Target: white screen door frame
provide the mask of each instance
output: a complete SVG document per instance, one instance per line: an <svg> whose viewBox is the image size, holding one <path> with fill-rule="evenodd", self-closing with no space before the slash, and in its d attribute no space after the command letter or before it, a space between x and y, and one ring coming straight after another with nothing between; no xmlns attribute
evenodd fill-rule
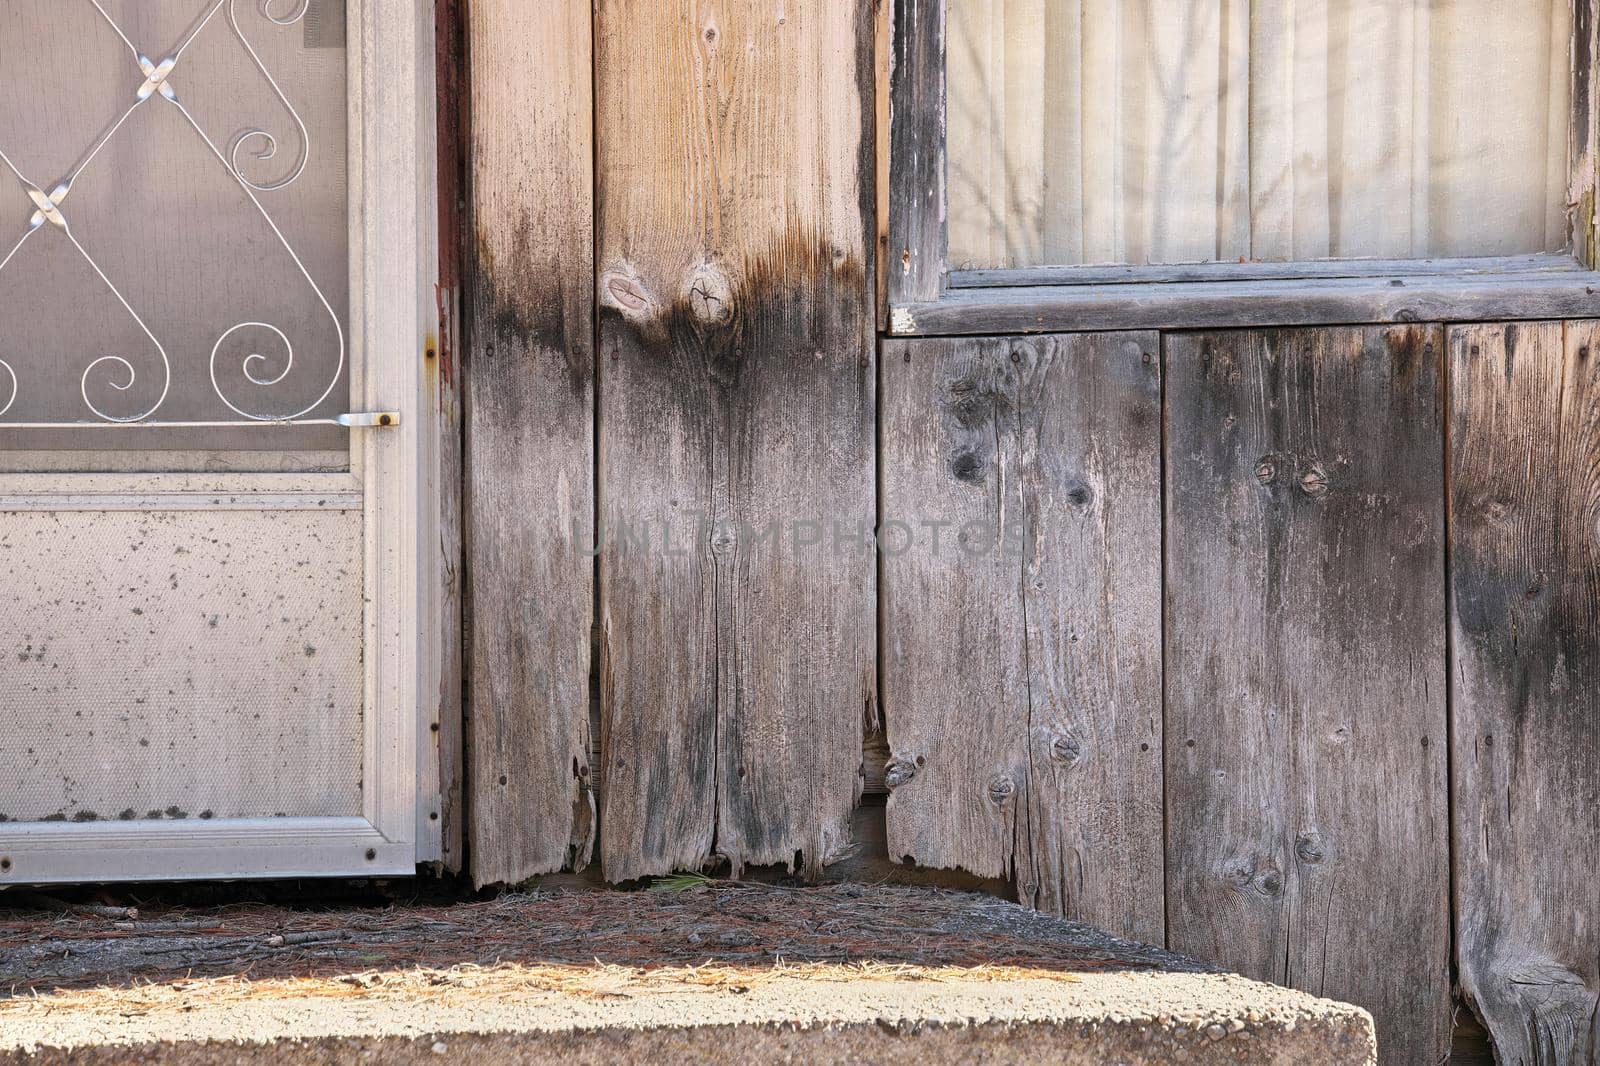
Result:
<svg viewBox="0 0 1600 1066"><path fill-rule="evenodd" d="M436 526L427 486L432 484L437 446L421 355L432 327L437 264L435 183L434 12L429 0L347 0L349 130L352 411L398 413L398 426L352 429L350 471L333 473L127 474L0 473L0 511L255 510L323 505L362 511L365 580L361 794L361 816L0 823L0 885L63 882L319 876L410 875L428 847L418 788L423 695L436 686L438 626L429 623L438 594L425 563Z"/></svg>

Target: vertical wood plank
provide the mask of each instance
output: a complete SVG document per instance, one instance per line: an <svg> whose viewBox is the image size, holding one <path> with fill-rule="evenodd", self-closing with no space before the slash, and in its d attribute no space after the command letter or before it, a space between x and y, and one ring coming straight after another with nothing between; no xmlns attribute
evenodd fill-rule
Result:
<svg viewBox="0 0 1600 1066"><path fill-rule="evenodd" d="M425 354L436 393L439 476L435 499L439 545L437 565L440 668L437 698L424 740L424 750L433 752L436 780L424 794L438 794L438 805L421 811L426 832L418 835L437 846L437 859L446 871L459 874L464 867L464 697L462 605L463 537L463 406L459 366L461 335L462 216L464 37L461 0L435 0L437 173L439 280L435 287L438 330Z"/></svg>
<svg viewBox="0 0 1600 1066"><path fill-rule="evenodd" d="M889 165L889 259L883 264L889 305L937 299L943 286L946 263L945 213L946 197L945 0L894 0L891 34Z"/></svg>
<svg viewBox="0 0 1600 1066"><path fill-rule="evenodd" d="M1600 84L1595 77L1595 63L1600 44L1600 24L1596 0L1571 0L1572 28L1571 111L1568 126L1568 154L1569 176L1567 195L1569 223L1569 248L1577 259L1593 270L1597 265L1597 225L1596 184L1600 169L1596 154L1597 123L1600 119Z"/></svg>
<svg viewBox="0 0 1600 1066"><path fill-rule="evenodd" d="M420 299L417 304L421 400L419 431L426 459L419 468L422 536L436 546L418 572L419 597L424 605L418 623L434 634L422 647L418 683L417 758L413 767L417 799L413 811L417 864L443 864L443 823L448 753L441 745L443 730L437 727L441 713L447 713L445 687L460 632L447 644L445 615L452 609L450 588L451 570L443 550L450 533L447 501L460 490L451 455L458 456L459 422L453 419L438 372L437 351L443 323L436 300ZM436 293L449 268L442 245L444 216L438 201L443 151L419 154L414 163L420 192L416 221L431 252L422 284L431 284ZM433 18L426 20L419 54L436 58L426 99L420 99L415 118L418 145L436 144L441 102L439 16L436 6Z"/></svg>
<svg viewBox="0 0 1600 1066"><path fill-rule="evenodd" d="M1016 880L1021 901L1149 941L1164 938L1161 782L1160 429L1159 337L1150 333L891 341L884 344L882 433L884 713L890 740L888 828L891 857Z"/></svg>
<svg viewBox="0 0 1600 1066"><path fill-rule="evenodd" d="M1457 956L1462 990L1488 1028L1500 1063L1594 1063L1600 1056L1595 1023L1600 974L1600 616L1600 328L1591 322L1452 326L1449 337L1452 377L1450 486L1453 751Z"/></svg>
<svg viewBox="0 0 1600 1066"><path fill-rule="evenodd" d="M874 89L873 98L875 162L874 184L876 199L874 210L875 217L876 263L890 262L889 241L891 198L889 183L891 149L890 144L890 75L893 51L893 0L873 0L874 20ZM888 309L887 270L875 270L874 298L876 302L875 323L879 332L887 329Z"/></svg>
<svg viewBox="0 0 1600 1066"><path fill-rule="evenodd" d="M850 812L859 792L863 719L875 706L874 560L871 541L874 474L872 8L853 0L777 5L755 0L601 0L597 5L598 248L601 319L600 470L603 523L601 711L605 766L603 864L610 881L700 867L715 856L731 865L781 864L813 874L848 846Z"/></svg>
<svg viewBox="0 0 1600 1066"><path fill-rule="evenodd" d="M1254 976L1360 1004L1374 1013L1384 1062L1440 1062L1449 1042L1448 924L1441 329L1412 326L1176 334L1167 337L1167 716L1168 910L1170 946Z"/></svg>
<svg viewBox="0 0 1600 1066"><path fill-rule="evenodd" d="M571 864L582 867L592 848L594 817L588 777L588 673L592 595L593 341L591 17L587 4L528 4L521 0L467 0L471 85L470 147L472 264L467 390L467 437L470 640L468 742L471 867L475 883L513 882Z"/></svg>

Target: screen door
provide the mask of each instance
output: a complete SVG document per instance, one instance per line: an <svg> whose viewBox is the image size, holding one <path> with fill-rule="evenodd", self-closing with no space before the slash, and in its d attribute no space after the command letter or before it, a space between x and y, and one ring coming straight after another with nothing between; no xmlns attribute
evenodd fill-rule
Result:
<svg viewBox="0 0 1600 1066"><path fill-rule="evenodd" d="M413 872L415 694L403 684L414 534L403 518L416 499L409 344L374 343L416 327L404 223L417 202L415 172L379 174L373 155L402 151L415 130L381 113L417 92L409 70L386 104L379 72L413 63L411 55L376 55L388 31L418 19L396 0L12 0L0 6L0 452L0 767L0 881Z"/></svg>

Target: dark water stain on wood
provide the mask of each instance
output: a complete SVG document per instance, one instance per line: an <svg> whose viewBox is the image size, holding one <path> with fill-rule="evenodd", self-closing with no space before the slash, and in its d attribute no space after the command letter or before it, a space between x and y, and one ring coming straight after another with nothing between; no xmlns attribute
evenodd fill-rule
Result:
<svg viewBox="0 0 1600 1066"><path fill-rule="evenodd" d="M786 543L754 544L742 532L777 523L787 539L792 522L861 522L870 530L874 375L868 272L862 258L821 235L793 225L769 244L729 262L714 256L687 269L670 297L654 291L624 262L610 263L601 275L602 476L611 519L661 512L693 531L685 516L697 512L709 520L707 537L684 538L689 554L684 564L637 553L603 565L608 676L602 695L609 772L602 814L607 876L618 880L711 861L713 851L738 871L745 864L798 864L811 876L848 838L848 816L859 786L863 695L873 692L872 552L801 554ZM840 669L802 677L789 666L802 642L826 636ZM706 849L692 856L661 825L679 824ZM652 752L671 750L677 757L648 774ZM680 454L690 466L668 465L663 456ZM635 770L617 774L618 757Z"/></svg>
<svg viewBox="0 0 1600 1066"><path fill-rule="evenodd" d="M529 223L495 234L478 233L470 285L474 334L473 353L483 365L481 373L498 373L489 364L510 360L513 373L518 359L557 360L564 371L563 377L574 399L590 397L592 373L592 341L589 335L590 279L549 268L540 244L549 239Z"/></svg>
<svg viewBox="0 0 1600 1066"><path fill-rule="evenodd" d="M1463 994L1493 1038L1499 1062L1591 1062L1600 1052L1592 1024L1600 997L1600 939L1594 925L1594 869L1600 865L1600 835L1594 816L1597 746L1600 740L1600 468L1600 377L1589 354L1598 336L1594 323L1484 324L1451 328L1451 584L1455 663L1452 673L1457 952Z"/></svg>
<svg viewBox="0 0 1600 1066"><path fill-rule="evenodd" d="M586 861L592 841L592 795L567 770L573 760L588 763L589 643L594 564L579 546L593 543L593 154L585 132L593 127L592 17L567 5L463 4L470 64L470 122L463 121L470 221L464 235L467 342L464 352L466 550L467 810L475 882L515 881Z"/></svg>
<svg viewBox="0 0 1600 1066"><path fill-rule="evenodd" d="M1167 336L1166 722L1174 742L1166 748L1168 915L1171 943L1254 977L1296 985L1370 1008L1378 1023L1380 1044L1395 1061L1438 1061L1448 1047L1448 868L1445 760L1444 500L1441 329L1420 326L1263 330ZM1361 941L1379 915L1387 938L1409 945L1403 957L1377 954Z"/></svg>

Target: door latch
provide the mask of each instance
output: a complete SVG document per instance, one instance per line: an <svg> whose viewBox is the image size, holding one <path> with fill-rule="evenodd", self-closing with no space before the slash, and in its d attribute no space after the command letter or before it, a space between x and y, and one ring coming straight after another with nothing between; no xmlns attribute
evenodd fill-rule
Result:
<svg viewBox="0 0 1600 1066"><path fill-rule="evenodd" d="M338 425L354 428L360 427L375 428L398 426L400 422L400 414L396 412L385 411L379 412L346 413L337 416L334 420Z"/></svg>

